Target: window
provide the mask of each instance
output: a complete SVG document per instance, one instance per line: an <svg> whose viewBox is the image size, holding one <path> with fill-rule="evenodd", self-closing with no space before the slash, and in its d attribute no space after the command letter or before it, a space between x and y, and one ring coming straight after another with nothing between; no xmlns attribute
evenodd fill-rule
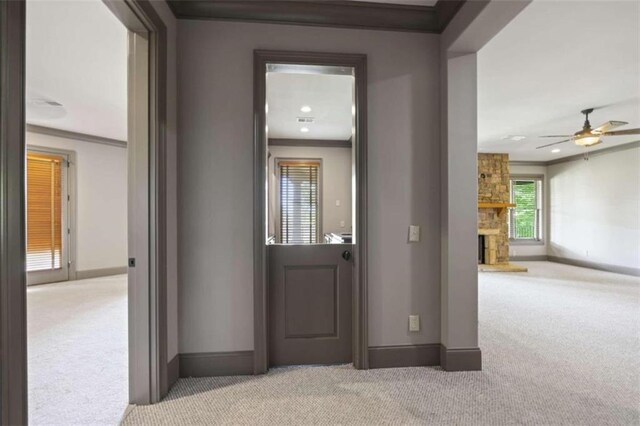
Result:
<svg viewBox="0 0 640 426"><path fill-rule="evenodd" d="M511 240L537 242L542 241L542 204L543 196L542 192L543 184L543 180L542 176L537 177L512 177L510 181L511 203L516 204L516 208L510 209L509 218L509 236Z"/></svg>
<svg viewBox="0 0 640 426"><path fill-rule="evenodd" d="M318 243L320 233L319 224L319 184L320 162L316 160L278 160L279 182L279 220L280 228L279 237L280 243L289 244L311 244Z"/></svg>
<svg viewBox="0 0 640 426"><path fill-rule="evenodd" d="M62 265L62 168L65 159L59 156L29 152L27 156L27 272L60 269Z"/></svg>

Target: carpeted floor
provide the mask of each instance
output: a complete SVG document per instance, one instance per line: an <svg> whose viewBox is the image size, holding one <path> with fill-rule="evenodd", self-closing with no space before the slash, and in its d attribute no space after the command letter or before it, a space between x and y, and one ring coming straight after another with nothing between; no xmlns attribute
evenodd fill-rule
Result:
<svg viewBox="0 0 640 426"><path fill-rule="evenodd" d="M640 279L546 262L525 262L529 273L480 273L480 344L483 351L483 372L446 373L437 368L415 368L357 371L348 366L274 369L264 376L181 379L161 404L133 408L123 422L128 425L143 424L368 424L519 424L636 425L640 423Z"/></svg>
<svg viewBox="0 0 640 426"><path fill-rule="evenodd" d="M119 423L128 401L127 275L117 276L28 287L27 293L28 315L28 368L29 390L29 424L34 425L111 425Z"/></svg>

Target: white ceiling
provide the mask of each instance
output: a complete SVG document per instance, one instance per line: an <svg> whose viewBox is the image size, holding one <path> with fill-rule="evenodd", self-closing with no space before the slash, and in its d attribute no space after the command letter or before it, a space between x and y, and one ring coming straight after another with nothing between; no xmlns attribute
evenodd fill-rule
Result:
<svg viewBox="0 0 640 426"><path fill-rule="evenodd" d="M267 84L266 91L268 110L267 116L268 134L269 138L299 139L349 140L352 133L352 114L354 79L352 76L340 75L302 74L291 73L269 72L267 76ZM308 124L301 124L297 122L297 117L313 117L315 122ZM312 110L306 113L301 111L302 106L309 106ZM309 132L303 133L299 130L304 127L308 128Z"/></svg>
<svg viewBox="0 0 640 426"><path fill-rule="evenodd" d="M552 153L550 148L535 150L537 146L561 140L550 138L538 138L539 135L572 134L581 129L584 119L579 111L589 107L599 108L589 117L593 128L609 120L627 121L629 125L618 129L640 128L640 3L633 1L534 1L478 53L479 152L498 152L509 153L512 160L546 161L585 152L585 148L579 147L570 142L558 146L560 153ZM588 149L597 150L638 140L640 136L605 137L603 143ZM502 140L507 135L521 135L527 138L520 141Z"/></svg>
<svg viewBox="0 0 640 426"><path fill-rule="evenodd" d="M368 2L380 3L395 4L405 5L422 6L434 6L438 0L355 0L353 1Z"/></svg>
<svg viewBox="0 0 640 426"><path fill-rule="evenodd" d="M101 0L69 0L65 1L47 0L35 0L27 2L26 82L27 86L27 123L122 140L127 140L127 30ZM33 107L33 99L43 99L57 102L63 105L49 114L47 109Z"/></svg>

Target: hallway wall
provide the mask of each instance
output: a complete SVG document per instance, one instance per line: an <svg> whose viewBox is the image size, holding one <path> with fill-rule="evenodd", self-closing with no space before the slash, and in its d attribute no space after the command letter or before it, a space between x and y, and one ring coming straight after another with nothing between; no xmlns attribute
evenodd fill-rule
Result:
<svg viewBox="0 0 640 426"><path fill-rule="evenodd" d="M181 353L253 350L253 49L268 49L364 53L368 55L369 261L369 346L440 343L440 257L439 36L427 34L209 21L179 20L178 40L179 200L179 337ZM421 243L407 244L408 227L411 223L422 226ZM421 332L408 331L408 314L421 315Z"/></svg>

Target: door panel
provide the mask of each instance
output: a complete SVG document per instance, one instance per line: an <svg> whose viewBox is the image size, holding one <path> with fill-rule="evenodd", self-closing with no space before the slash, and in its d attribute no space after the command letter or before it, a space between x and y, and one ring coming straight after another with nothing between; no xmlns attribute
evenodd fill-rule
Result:
<svg viewBox="0 0 640 426"><path fill-rule="evenodd" d="M346 251L352 251L352 244L320 244L316 245L268 245L269 273L269 348L271 366L292 365L350 363L352 359L352 288L353 264L351 259L345 260L342 255Z"/></svg>

